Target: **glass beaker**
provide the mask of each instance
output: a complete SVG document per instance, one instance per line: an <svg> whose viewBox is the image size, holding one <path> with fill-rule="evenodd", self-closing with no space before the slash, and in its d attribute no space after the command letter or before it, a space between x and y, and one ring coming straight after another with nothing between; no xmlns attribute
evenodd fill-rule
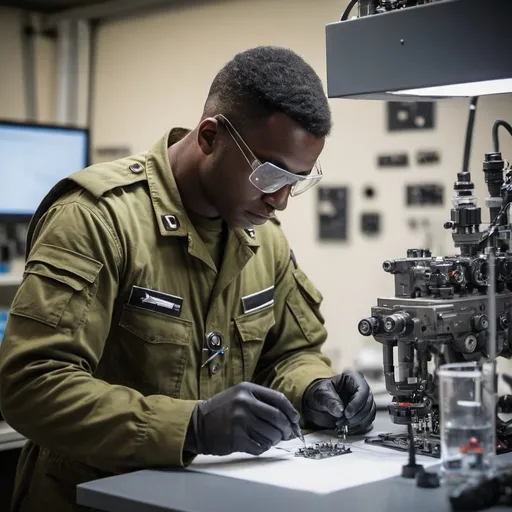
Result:
<svg viewBox="0 0 512 512"><path fill-rule="evenodd" d="M495 434L495 421L496 407L494 387L494 362L477 363L472 361L464 363L453 363L444 365L438 370L440 407L441 437L441 473L446 482L457 482L491 473L493 469L496 449Z"/></svg>

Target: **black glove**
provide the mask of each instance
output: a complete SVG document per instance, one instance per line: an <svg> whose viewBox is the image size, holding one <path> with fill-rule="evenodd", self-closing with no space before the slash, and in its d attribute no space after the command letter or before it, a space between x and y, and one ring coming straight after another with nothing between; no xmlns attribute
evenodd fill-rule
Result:
<svg viewBox="0 0 512 512"><path fill-rule="evenodd" d="M347 372L328 379L322 379L314 382L304 393L302 402L305 421L322 428L334 429L340 423L348 425L348 434L363 434L371 430L376 414L376 407L372 393L366 380L360 372Z"/></svg>
<svg viewBox="0 0 512 512"><path fill-rule="evenodd" d="M284 394L249 382L243 382L216 395L208 400L198 402L194 409L187 433L184 450L193 454L202 454L225 455L235 452L244 452L254 455L259 455L281 441L294 438L299 431L300 415Z"/></svg>

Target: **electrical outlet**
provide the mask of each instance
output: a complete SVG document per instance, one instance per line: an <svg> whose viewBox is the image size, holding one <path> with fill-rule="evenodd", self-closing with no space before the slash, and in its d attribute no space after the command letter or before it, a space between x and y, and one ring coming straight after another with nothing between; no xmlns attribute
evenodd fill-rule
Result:
<svg viewBox="0 0 512 512"><path fill-rule="evenodd" d="M381 229L380 222L380 214L376 212L365 212L367 213L362 213L361 218L361 229L362 233L369 235L374 235L379 233Z"/></svg>
<svg viewBox="0 0 512 512"><path fill-rule="evenodd" d="M444 199L444 186L437 184L419 184L415 185L407 185L406 190L406 204L410 206L439 205L443 205Z"/></svg>
<svg viewBox="0 0 512 512"><path fill-rule="evenodd" d="M337 187L319 186L317 189L317 199L318 231L320 240L336 240L343 241L347 240L347 220L348 210L347 206L349 190L348 187Z"/></svg>
<svg viewBox="0 0 512 512"><path fill-rule="evenodd" d="M397 153L395 154L388 154L378 155L378 161L377 163L379 167L409 167L409 159L407 153Z"/></svg>
<svg viewBox="0 0 512 512"><path fill-rule="evenodd" d="M431 151L418 151L416 158L417 164L422 165L427 165L440 163L440 155L438 151L433 150Z"/></svg>
<svg viewBox="0 0 512 512"><path fill-rule="evenodd" d="M414 130L421 129L430 129L434 127L434 102L387 102L388 124L388 131Z"/></svg>

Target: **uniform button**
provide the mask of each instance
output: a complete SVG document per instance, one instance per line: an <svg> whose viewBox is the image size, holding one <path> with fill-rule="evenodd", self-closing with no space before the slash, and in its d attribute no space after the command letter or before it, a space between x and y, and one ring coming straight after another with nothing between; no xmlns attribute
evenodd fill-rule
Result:
<svg viewBox="0 0 512 512"><path fill-rule="evenodd" d="M216 365L214 365L211 369L212 374L214 375L219 371L219 367Z"/></svg>
<svg viewBox="0 0 512 512"><path fill-rule="evenodd" d="M131 165L130 164L129 169L134 173L139 173L143 171L144 169L144 167L139 163L135 163Z"/></svg>
<svg viewBox="0 0 512 512"><path fill-rule="evenodd" d="M218 350L221 348L222 344L222 337L220 333L216 332L211 332L206 336L207 345L210 350Z"/></svg>

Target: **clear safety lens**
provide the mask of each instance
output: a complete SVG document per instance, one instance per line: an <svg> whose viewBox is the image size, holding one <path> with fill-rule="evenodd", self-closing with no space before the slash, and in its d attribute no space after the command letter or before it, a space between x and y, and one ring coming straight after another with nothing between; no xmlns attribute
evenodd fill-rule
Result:
<svg viewBox="0 0 512 512"><path fill-rule="evenodd" d="M306 177L307 179L301 180L296 183L292 187L290 194L293 197L301 194L309 189L318 183L322 177L322 174L318 174L310 177Z"/></svg>
<svg viewBox="0 0 512 512"><path fill-rule="evenodd" d="M310 175L298 175L287 171L269 162L267 162L257 166L251 174L249 178L252 184L261 191L268 194L274 193L287 185L292 185L291 195L296 196L304 192L319 182L322 177L322 173L318 163L315 167Z"/></svg>

